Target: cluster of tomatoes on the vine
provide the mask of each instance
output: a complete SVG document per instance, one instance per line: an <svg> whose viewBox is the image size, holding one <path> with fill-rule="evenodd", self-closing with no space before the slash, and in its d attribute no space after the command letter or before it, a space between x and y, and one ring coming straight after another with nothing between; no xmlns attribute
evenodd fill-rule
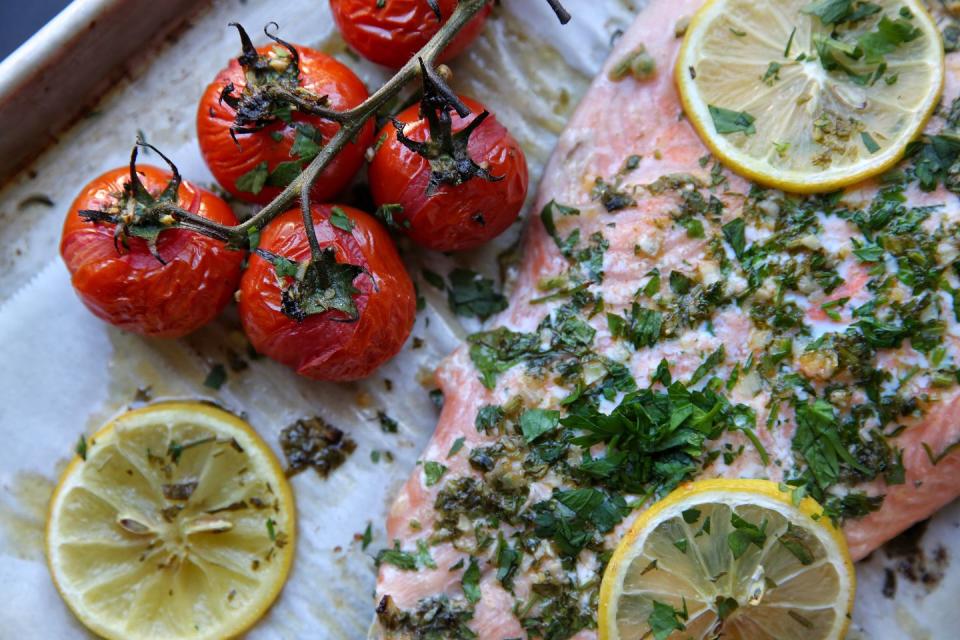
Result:
<svg viewBox="0 0 960 640"><path fill-rule="evenodd" d="M182 180L171 162L171 171L136 163L136 148L129 167L107 172L82 189L66 217L60 249L79 296L99 318L124 329L149 336L179 337L198 329L219 314L239 290L239 316L254 349L314 379L341 380L363 378L398 352L410 334L415 316L415 291L387 228L372 215L345 205L326 204L350 183L372 149L368 180L374 203L389 215L391 226L424 247L445 251L473 248L498 235L516 219L527 192L527 169L522 150L504 127L475 100L453 96L452 104L432 103L425 88L425 101L397 114L376 137L372 120L327 165L310 191L312 221L320 252L310 246L301 210L295 207L273 219L240 248L157 212L161 202L226 227L236 227L237 219L224 199ZM340 128L340 123L311 112L304 104L340 111L358 106L369 96L362 82L347 66L316 50L284 42L265 29L276 44L255 48L239 25L244 52L220 72L201 97L197 117L198 139L204 159L220 185L239 200L268 203L292 182ZM393 67L401 67L437 32L442 22L455 8L458 0L390 0L331 0L334 15L346 41L370 60ZM481 32L489 4L454 39L443 56L454 56Z"/></svg>

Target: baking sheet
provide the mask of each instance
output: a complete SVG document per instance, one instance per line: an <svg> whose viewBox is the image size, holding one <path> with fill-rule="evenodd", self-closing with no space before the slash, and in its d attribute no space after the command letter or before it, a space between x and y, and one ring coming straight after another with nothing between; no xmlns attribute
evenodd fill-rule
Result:
<svg viewBox="0 0 960 640"><path fill-rule="evenodd" d="M251 638L364 638L371 617L374 576L372 554L384 545L382 522L392 494L409 473L435 424L436 410L428 395L434 365L478 324L450 314L445 295L418 277L424 265L442 274L461 263L494 277L499 275L497 256L517 238L520 224L486 249L454 258L402 248L427 304L403 353L367 381L344 386L303 381L273 362L244 358L246 344L232 312L184 341L164 342L127 335L97 322L75 298L56 252L62 218L74 192L97 173L125 163L137 130L170 155L187 178L204 185L212 181L196 149L193 122L196 102L206 83L238 48L228 22L240 19L252 32L272 19L281 24L281 37L330 51L357 69L370 87L386 77L381 69L359 62L347 52L333 29L326 2L292 0L285 2L225 0L216 2L176 39L152 55L140 74L119 84L94 110L0 194L0 410L4 446L0 448L0 568L0 637L72 638L85 636L54 592L41 556L44 509L55 479L81 432L90 433L149 389L150 398L206 398L245 415L279 454L277 433L298 418L319 414L358 442L357 452L325 481L310 472L293 478L301 531L293 573L279 601ZM480 41L454 66L456 86L486 102L524 145L535 181L566 118L608 51L610 37L630 21L636 2L569 0L575 21L561 29L542 1L505 0ZM857 568L861 584L851 638L949 638L960 622L960 572L949 567L953 549L960 549L960 508L956 504L936 517L915 549L902 548L892 557L882 550ZM227 365L227 383L216 393L201 383L214 364ZM383 410L400 424L398 434L383 433L377 418ZM356 538L370 523L375 539L365 552ZM372 451L392 451L394 462L372 462ZM54 201L52 208L29 201L37 193Z"/></svg>

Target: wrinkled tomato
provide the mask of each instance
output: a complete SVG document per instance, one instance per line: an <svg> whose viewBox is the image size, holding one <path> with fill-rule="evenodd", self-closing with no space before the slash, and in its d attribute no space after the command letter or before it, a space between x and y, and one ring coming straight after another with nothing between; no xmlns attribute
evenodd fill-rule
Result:
<svg viewBox="0 0 960 640"><path fill-rule="evenodd" d="M270 123L254 132L230 134L236 123L237 111L221 98L224 89L232 84L235 94L242 93L246 85L245 71L238 60L234 58L206 89L200 101L197 116L198 140L204 159L219 184L238 199L266 205L300 172L340 128L338 123L304 111L279 104ZM347 67L333 58L308 47L296 46L299 69L297 85L318 97L325 97L326 107L344 111L361 104L369 95L360 79ZM373 124L368 122L354 139L342 149L321 173L311 192L316 200L329 199L341 191L352 179L362 165L365 151L372 141ZM255 50L271 62L279 60L281 65L292 62L281 45L269 45Z"/></svg>
<svg viewBox="0 0 960 640"><path fill-rule="evenodd" d="M487 242L507 229L517 218L525 200L528 186L528 172L524 153L516 141L491 113L470 135L467 147L469 157L498 181L475 177L459 185L443 184L431 195L427 194L432 169L429 161L400 142L393 124L389 124L379 133L383 140L369 167L370 189L377 206L398 205L391 214L396 226L421 246L440 251L453 251L474 248ZM404 134L412 140L423 141L429 138L428 122L419 115L419 106L412 106L398 115L397 120L405 124ZM468 98L461 98L471 112L465 119L452 113L452 128L455 133L462 130L485 110L482 104Z"/></svg>
<svg viewBox="0 0 960 640"><path fill-rule="evenodd" d="M384 3L379 3L373 0L330 0L334 18L346 42L364 57L376 63L394 68L401 67L435 35L442 24L446 22L456 7L458 0L437 0L442 18L439 22L426 0L390 0ZM461 54L481 32L491 8L488 4L460 31L440 57L441 62Z"/></svg>
<svg viewBox="0 0 960 640"><path fill-rule="evenodd" d="M238 286L244 253L228 249L222 242L192 231L173 229L162 231L156 239L156 252L160 259L151 254L147 241L139 237L115 238L116 224L83 220L78 212L86 210L103 211L116 210L123 211L130 196L125 187L130 181L129 168L120 168L105 173L84 187L73 203L66 217L60 247L61 255L71 275L73 285L83 303L98 317L120 328L144 335L171 338L186 335L212 320L229 302ZM237 221L229 206L215 195L185 182L179 186L178 203L181 208L224 225L236 225ZM163 191L173 174L155 167L143 165L137 171L146 190L155 196Z"/></svg>
<svg viewBox="0 0 960 640"><path fill-rule="evenodd" d="M336 262L353 264L365 270L352 280L357 317L353 320L340 310L333 309L299 319L285 313L281 287L289 281L289 276L280 276L276 266L260 255L252 254L241 284L240 315L246 334L257 351L292 368L300 374L313 379L343 381L366 377L400 350L411 332L415 318L416 304L414 288L391 238L373 216L346 206L315 205L311 214L321 249L334 249ZM273 220L261 233L258 249L303 264L311 255L300 209L293 209Z"/></svg>

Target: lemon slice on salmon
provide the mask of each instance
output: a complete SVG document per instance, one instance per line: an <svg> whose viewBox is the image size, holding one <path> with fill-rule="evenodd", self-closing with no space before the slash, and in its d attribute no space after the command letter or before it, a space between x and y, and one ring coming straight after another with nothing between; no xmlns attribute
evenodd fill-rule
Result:
<svg viewBox="0 0 960 640"><path fill-rule="evenodd" d="M76 617L94 633L109 639L216 639L236 636L252 626L267 610L281 590L290 569L294 549L295 517L292 494L279 462L264 441L243 420L212 406L195 403L164 403L126 413L80 444L77 457L68 465L51 499L46 532L47 559L56 587Z"/></svg>
<svg viewBox="0 0 960 640"><path fill-rule="evenodd" d="M810 497L795 501L792 492L769 480L703 480L683 485L641 515L621 541L606 569L600 591L599 632L600 640L618 640L708 638L799 640L840 640L846 632L855 589L855 575L844 537L822 513L822 508Z"/></svg>
<svg viewBox="0 0 960 640"><path fill-rule="evenodd" d="M729 168L765 186L801 193L826 192L852 184L888 170L902 157L909 142L920 133L938 103L944 80L944 49L938 29L922 3L916 0L875 0L866 3L831 0L710 0L699 10L687 30L676 64L675 75L684 111L706 145Z"/></svg>

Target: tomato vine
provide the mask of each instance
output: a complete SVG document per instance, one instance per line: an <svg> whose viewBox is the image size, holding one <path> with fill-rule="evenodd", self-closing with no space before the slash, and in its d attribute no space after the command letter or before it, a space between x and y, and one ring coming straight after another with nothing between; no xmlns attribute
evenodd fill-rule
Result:
<svg viewBox="0 0 960 640"><path fill-rule="evenodd" d="M304 223L313 259L319 259L321 252L310 218L310 189L322 171L359 132L366 122L399 93L402 88L425 71L429 82L436 83L447 95L454 95L434 66L439 55L467 23L487 5L490 0L461 0L450 18L424 47L372 95L361 104L351 109L339 111L312 104L309 110L341 124L341 128L299 175L288 184L280 194L249 219L235 226L226 226L191 213L168 201L159 201L150 207L150 218L172 216L176 227L198 232L223 241L234 247L243 248L248 246L250 237L281 213L287 210L293 201L299 197L304 215ZM570 20L570 15L558 0L546 0L563 25Z"/></svg>

